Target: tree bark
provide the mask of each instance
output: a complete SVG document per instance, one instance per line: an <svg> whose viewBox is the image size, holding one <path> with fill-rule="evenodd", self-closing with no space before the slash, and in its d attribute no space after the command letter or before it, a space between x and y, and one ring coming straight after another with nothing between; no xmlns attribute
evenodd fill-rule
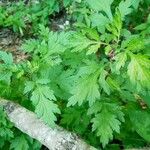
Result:
<svg viewBox="0 0 150 150"><path fill-rule="evenodd" d="M45 124L44 123L43 121L37 118L36 114L17 104L11 101L3 99L0 98L0 105L2 105L7 115L9 120L13 123L14 123L14 126L23 132L27 134L31 137L37 140L47 147L50 150L96 150L95 148L87 144L76 135L73 133L69 132L58 126L57 125L54 129Z"/></svg>

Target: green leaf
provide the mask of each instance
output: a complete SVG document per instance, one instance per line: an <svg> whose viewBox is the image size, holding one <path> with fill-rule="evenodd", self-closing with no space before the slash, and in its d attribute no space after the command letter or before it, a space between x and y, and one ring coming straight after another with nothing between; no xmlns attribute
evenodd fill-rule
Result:
<svg viewBox="0 0 150 150"><path fill-rule="evenodd" d="M133 8L137 9L140 1L142 0L124 0L126 1L121 1L118 8L119 8L119 10L121 14L123 20L124 20L126 15L130 14L133 10Z"/></svg>
<svg viewBox="0 0 150 150"><path fill-rule="evenodd" d="M105 12L109 19L112 20L112 17L111 8L110 8L112 3L113 3L114 0L104 0L106 1L100 0L87 0L87 2L91 8L95 10L96 11L101 11Z"/></svg>
<svg viewBox="0 0 150 150"><path fill-rule="evenodd" d="M133 52L137 52L144 49L145 48L145 44L146 44L144 39L140 37L134 36L136 37L131 37L127 42L126 44L127 48L125 49L132 51Z"/></svg>
<svg viewBox="0 0 150 150"><path fill-rule="evenodd" d="M96 72L97 70L101 70L102 66L103 68L103 63L99 64L96 63L98 62L92 61L88 61L90 60L86 61L85 60L85 65L79 68L79 70L77 74L78 76L85 77L83 76L93 74L93 72Z"/></svg>
<svg viewBox="0 0 150 150"><path fill-rule="evenodd" d="M0 51L0 58L4 63L9 65L13 64L13 57L11 53L8 53L4 51Z"/></svg>
<svg viewBox="0 0 150 150"><path fill-rule="evenodd" d="M87 113L86 108L82 107L78 107L78 106L76 107L70 107L65 109L63 115L62 113L62 118L60 123L61 125L65 125L68 128L70 128L76 131L76 132L81 134L82 132L82 134L85 133L86 130L90 122L89 116L87 116Z"/></svg>
<svg viewBox="0 0 150 150"><path fill-rule="evenodd" d="M87 52L86 55L91 55L92 53L96 53L98 50L100 46L100 43L98 43L96 44L91 46Z"/></svg>
<svg viewBox="0 0 150 150"><path fill-rule="evenodd" d="M121 14L119 10L120 9L116 9L116 11L112 21L109 25L106 26L107 30L113 34L114 35L114 39L118 44L119 41L121 32L122 26Z"/></svg>
<svg viewBox="0 0 150 150"><path fill-rule="evenodd" d="M92 28L88 28L86 27L82 29L82 33L86 35L89 39L96 40L96 41L100 40L100 38L99 34L96 29Z"/></svg>
<svg viewBox="0 0 150 150"><path fill-rule="evenodd" d="M17 150L29 150L29 146L28 142L23 134L22 135L17 137L11 141L10 149Z"/></svg>
<svg viewBox="0 0 150 150"><path fill-rule="evenodd" d="M29 53L34 52L37 48L39 44L40 44L38 40L32 39L28 40L26 40L25 43L22 44L21 49L22 50Z"/></svg>
<svg viewBox="0 0 150 150"><path fill-rule="evenodd" d="M131 54L130 57L131 57L131 61L128 66L128 72L127 72L130 78L131 82L135 85L139 86L139 84L143 86L144 87L149 88L150 82L150 60L145 56L141 55L137 55Z"/></svg>
<svg viewBox="0 0 150 150"><path fill-rule="evenodd" d="M66 41L68 37L68 34L64 32L59 33L59 34L56 32L51 32L49 33L48 44L48 53L49 55L59 53L57 54L64 52L66 49L65 44L66 46L67 41Z"/></svg>
<svg viewBox="0 0 150 150"><path fill-rule="evenodd" d="M69 91L70 91L71 88L72 90L72 86L74 82L74 75L73 77L74 70L69 70L63 71L65 70L60 70L60 68L56 69L57 68L53 68L53 69L50 74L51 74L50 79L51 77L51 86L52 88L55 92L57 97L61 98L62 99L68 99L68 98L70 95ZM63 69L62 67L61 69Z"/></svg>
<svg viewBox="0 0 150 150"><path fill-rule="evenodd" d="M73 0L63 0L63 4L65 7L69 5L72 1Z"/></svg>
<svg viewBox="0 0 150 150"><path fill-rule="evenodd" d="M48 27L46 27L42 24L40 24L39 27L39 34L42 39L45 38L43 39L48 40L49 35L50 31Z"/></svg>
<svg viewBox="0 0 150 150"><path fill-rule="evenodd" d="M105 55L106 53L107 57L112 50L112 47L109 45L107 46L106 46L104 50L105 50Z"/></svg>
<svg viewBox="0 0 150 150"><path fill-rule="evenodd" d="M10 84L10 80L12 75L13 67L14 67L13 64L13 57L11 53L8 53L4 51L0 51L0 81L4 81L9 84Z"/></svg>
<svg viewBox="0 0 150 150"><path fill-rule="evenodd" d="M110 88L106 80L106 77L108 73L106 72L108 71L102 70L101 74L100 75L99 81L100 85L107 94L110 95Z"/></svg>
<svg viewBox="0 0 150 150"><path fill-rule="evenodd" d="M14 135L12 129L13 125L9 122L11 121L8 121L7 116L4 112L2 107L0 107L0 119L1 117L0 122L0 134L1 140L2 138L5 142L5 140L9 140L14 137ZM1 147L1 143L0 145Z"/></svg>
<svg viewBox="0 0 150 150"><path fill-rule="evenodd" d="M114 89L119 91L120 93L121 89L119 83L114 79L110 77L108 77L107 80L106 80L112 91Z"/></svg>
<svg viewBox="0 0 150 150"><path fill-rule="evenodd" d="M44 59L48 59L49 57L50 56L55 54L59 54L65 51L66 49L67 40L69 35L69 33L62 32L60 33L47 31L47 27L45 30L45 27L42 27L42 30L40 31L40 35L39 39L34 39L26 40L24 44L22 45L21 49L26 52L31 53L31 52L35 54L41 54L43 58L43 54L44 56L43 60Z"/></svg>
<svg viewBox="0 0 150 150"><path fill-rule="evenodd" d="M97 102L88 110L88 114L95 114L95 117L91 120L92 124L92 131L96 131L97 135L98 136L100 137L100 141L104 148L109 141L113 139L113 133L114 131L118 133L120 132L120 128L121 122L124 122L124 115L121 110L121 109L118 105L110 103L102 102Z"/></svg>
<svg viewBox="0 0 150 150"><path fill-rule="evenodd" d="M142 93L142 95L140 95L142 99L148 106L150 109L150 100L149 102L150 96L150 92L145 92L147 93Z"/></svg>
<svg viewBox="0 0 150 150"><path fill-rule="evenodd" d="M100 42L99 41L91 40L85 36L80 33L74 33L70 38L70 42L69 46L72 50L72 52L80 52L84 50L88 51L87 52L86 54L88 55L94 53L96 53L98 50L100 46Z"/></svg>
<svg viewBox="0 0 150 150"><path fill-rule="evenodd" d="M110 23L110 21L107 17L100 13L93 13L95 14L91 14L90 19L93 27L97 27L98 31L102 33L106 32L105 31L105 28L108 23Z"/></svg>
<svg viewBox="0 0 150 150"><path fill-rule="evenodd" d="M142 111L134 110L136 111L132 111L129 113L130 119L134 127L134 128L138 134L142 137L147 141L150 142L150 113L146 111Z"/></svg>
<svg viewBox="0 0 150 150"><path fill-rule="evenodd" d="M67 105L68 107L71 106L75 105L77 102L80 107L84 101L88 101L90 106L98 99L100 98L99 86L98 86L97 82L98 74L96 73L93 75L89 75L84 77L80 79L79 80L77 84L72 88L71 92L72 96L70 97L68 101L69 101Z"/></svg>
<svg viewBox="0 0 150 150"><path fill-rule="evenodd" d="M32 93L31 100L33 104L35 107L35 112L37 113L38 117L42 118L43 121L49 125L53 127L56 124L54 123L56 120L56 116L53 114L58 113L59 115L60 111L58 107L52 100L56 100L55 96L54 95L52 90L50 90L48 86L44 85L41 86L38 86Z"/></svg>
<svg viewBox="0 0 150 150"><path fill-rule="evenodd" d="M133 1L132 5L134 9L138 9L139 5L142 0L133 0Z"/></svg>
<svg viewBox="0 0 150 150"><path fill-rule="evenodd" d="M115 58L115 62L116 60L115 64L115 68L117 72L123 67L124 67L127 60L127 56L126 52L122 52L118 54L117 54Z"/></svg>
<svg viewBox="0 0 150 150"><path fill-rule="evenodd" d="M24 93L25 94L32 91L34 89L35 83L31 81L27 81L25 84Z"/></svg>
<svg viewBox="0 0 150 150"><path fill-rule="evenodd" d="M0 81L4 81L9 84L11 80L10 81L12 74L12 72L8 70L5 70L1 69L1 66L0 69Z"/></svg>

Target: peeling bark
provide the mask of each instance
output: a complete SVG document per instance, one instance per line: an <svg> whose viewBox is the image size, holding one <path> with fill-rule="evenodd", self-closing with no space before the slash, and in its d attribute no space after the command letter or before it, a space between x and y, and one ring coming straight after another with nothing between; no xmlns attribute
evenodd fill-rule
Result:
<svg viewBox="0 0 150 150"><path fill-rule="evenodd" d="M96 150L95 148L87 144L76 135L76 134L69 132L58 126L55 127L55 129L51 128L47 125L43 123L43 121L37 118L36 114L17 104L13 102L8 100L0 99L0 105L2 105L8 117L8 118L14 125L16 127L23 132L27 134L31 137L37 140L47 147L50 150Z"/></svg>

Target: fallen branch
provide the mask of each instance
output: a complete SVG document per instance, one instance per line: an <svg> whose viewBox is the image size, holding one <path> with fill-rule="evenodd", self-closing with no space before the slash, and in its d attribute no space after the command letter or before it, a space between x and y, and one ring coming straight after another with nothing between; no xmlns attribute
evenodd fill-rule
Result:
<svg viewBox="0 0 150 150"><path fill-rule="evenodd" d="M16 127L23 132L27 134L31 137L37 140L47 147L50 150L96 150L95 148L87 144L76 135L63 129L62 128L57 126L55 129L51 128L43 123L42 120L38 119L36 115L32 112L21 106L13 102L8 100L0 99L0 105L2 105L9 119L14 125Z"/></svg>

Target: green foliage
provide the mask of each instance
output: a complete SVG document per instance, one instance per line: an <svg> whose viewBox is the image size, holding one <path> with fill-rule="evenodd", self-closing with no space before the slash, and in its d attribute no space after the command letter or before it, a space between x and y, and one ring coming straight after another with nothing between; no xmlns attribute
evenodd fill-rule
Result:
<svg viewBox="0 0 150 150"><path fill-rule="evenodd" d="M81 79L81 82L79 79L79 83L72 89L71 94L73 94L73 96L69 98L69 101L67 106L75 105L77 103L80 105L78 106L82 105L83 101L86 99L89 103L90 107L100 96L100 92L99 94L98 86L96 82L97 76L93 75L95 76L90 76L86 77L83 79ZM83 90L84 88L84 92Z"/></svg>
<svg viewBox="0 0 150 150"><path fill-rule="evenodd" d="M98 41L91 40L85 36L81 34L77 33L71 33L73 34L70 40L70 48L71 48L73 52L80 52L84 50L87 50L87 53L85 54L89 55L93 53L96 53L98 49L99 48L101 43Z"/></svg>
<svg viewBox="0 0 150 150"><path fill-rule="evenodd" d="M69 101L67 105L68 106L75 105L77 102L80 107L86 99L88 101L90 106L100 97L99 87L97 81L97 79L99 75L99 69L97 64L89 64L89 66L82 67L79 71L78 74L78 76L80 76L77 83L76 82L74 88L70 89L72 90L70 91L73 96L70 97L68 101Z"/></svg>
<svg viewBox="0 0 150 150"><path fill-rule="evenodd" d="M12 130L11 130L13 126L12 125L7 119L6 117L6 113L5 115L1 106L0 108L0 119L1 117L0 122L0 148L2 148L7 140L9 140L14 137Z"/></svg>
<svg viewBox="0 0 150 150"><path fill-rule="evenodd" d="M24 38L20 50L28 56L28 58L16 63L14 55L15 54L0 50L0 97L7 98L16 102L35 112L45 123L54 128L56 124L60 125L67 129L79 134L82 137L90 144L100 149L118 149L123 146L123 149L135 147L146 146L150 141L149 131L150 121L150 104L149 100L150 96L150 53L149 49L150 37L150 16L148 10L150 4L148 1L136 0L74 0L65 0L61 1L51 0L44 0L34 4L30 3L27 5L22 2L5 5L0 7L0 27L11 28L15 31L19 31ZM8 121L1 108L0 113L0 149L11 149L36 150L40 149L40 144L27 136L21 133ZM70 21L70 25L62 31L60 30L56 31L51 28L52 20L58 21L63 13L65 14L64 18Z"/></svg>
<svg viewBox="0 0 150 150"><path fill-rule="evenodd" d="M62 118L60 124L66 127L67 129L72 130L80 134L84 134L90 123L90 118L91 117L87 116L87 110L83 107L77 107L79 106L72 108L70 107L66 108L63 113L62 116Z"/></svg>
<svg viewBox="0 0 150 150"><path fill-rule="evenodd" d="M92 126L92 131L95 131L96 129L97 136L100 136L100 140L103 146L104 148L106 144L108 144L110 138L112 141L113 137L113 131L120 133L120 128L121 122L124 122L124 114L122 112L120 107L115 104L111 103L107 103L102 101L102 102L95 103L90 109L89 107L88 114L95 114L95 116L91 121L93 125Z"/></svg>
<svg viewBox="0 0 150 150"><path fill-rule="evenodd" d="M24 134L22 134L17 136L16 137L16 138L11 140L10 149L17 150L30 150L28 149L36 150L40 149L41 145L40 143L35 141L35 140L32 139L28 136Z"/></svg>
<svg viewBox="0 0 150 150"><path fill-rule="evenodd" d="M140 0L124 0L126 1L121 1L118 8L119 8L120 13L121 13L122 18L123 20L125 16L129 14L133 11L133 8L136 8L134 9L138 8L138 7Z"/></svg>
<svg viewBox="0 0 150 150"><path fill-rule="evenodd" d="M95 10L96 11L102 11L106 13L107 17L111 20L112 20L112 18L111 7L110 9L112 2L115 0L107 0L103 1L101 0L97 0L91 1L93 0L87 0L87 1L91 8Z"/></svg>
<svg viewBox="0 0 150 150"><path fill-rule="evenodd" d="M33 3L29 5L25 5L24 2L16 2L18 3L13 2L9 5L0 6L1 17L0 22L0 26L7 27L12 27L14 32L20 32L21 35L23 35L26 28L30 29L30 24L32 24L32 30L35 31L33 30L37 31L38 26L41 22L44 25L48 24L48 18L52 13L60 11L59 10L59 4L56 0L52 0L50 1L46 0L39 3Z"/></svg>
<svg viewBox="0 0 150 150"><path fill-rule="evenodd" d="M150 133L149 135L150 131L149 129L150 123L149 114L150 116L149 112L146 111L136 110L133 112L131 110L130 117L130 118L135 130L136 130L139 135L149 142L150 140ZM143 125L143 121L141 121L144 120L144 124ZM140 119L142 118L142 120Z"/></svg>
<svg viewBox="0 0 150 150"><path fill-rule="evenodd" d="M119 10L116 10L116 13L113 19L113 20L110 25L107 26L107 30L111 32L114 36L114 40L117 42L119 42L119 40L121 32L122 27L121 14Z"/></svg>
<svg viewBox="0 0 150 150"><path fill-rule="evenodd" d="M150 81L149 83L150 72L150 68L149 63L150 65L150 60L146 57L142 55L131 55L131 61L128 66L128 74L130 78L131 82L133 82L133 84L137 84L137 87L140 88L139 86L142 85L144 88L144 86L148 88L149 90Z"/></svg>
<svg viewBox="0 0 150 150"><path fill-rule="evenodd" d="M41 144L36 141L32 139L28 136L24 134L23 134L19 131L14 128L12 123L11 122L7 120L7 115L4 113L2 108L0 106L0 118L1 116L0 123L0 148L2 149L6 148L4 149L22 150L28 150L30 149L35 150L39 150L41 146Z"/></svg>
<svg viewBox="0 0 150 150"><path fill-rule="evenodd" d="M10 81L10 79L12 75L12 73L15 68L14 64L13 63L13 59L12 54L9 53L9 54L5 52L1 51L0 52L0 59L2 62L0 65L0 80L3 81L7 82L8 84Z"/></svg>
<svg viewBox="0 0 150 150"><path fill-rule="evenodd" d="M127 60L127 56L126 52L122 52L118 54L117 53L115 60L116 61L115 66L116 71L118 71L123 67L124 67Z"/></svg>
<svg viewBox="0 0 150 150"><path fill-rule="evenodd" d="M10 149L20 150L24 150L22 149L27 150L29 149L29 146L24 136L22 135L18 137L17 137L13 140L11 146L10 144Z"/></svg>
<svg viewBox="0 0 150 150"><path fill-rule="evenodd" d="M60 111L57 106L53 101L50 100L56 100L55 96L53 95L53 91L48 88L50 87L46 86L42 86L44 85L40 86L39 86L35 88L35 89L32 93L31 100L33 104L35 107L35 112L37 113L38 117L42 118L45 122L46 123L51 124L49 125L54 125L54 121L56 121L56 117L55 117L54 113L60 113Z"/></svg>

